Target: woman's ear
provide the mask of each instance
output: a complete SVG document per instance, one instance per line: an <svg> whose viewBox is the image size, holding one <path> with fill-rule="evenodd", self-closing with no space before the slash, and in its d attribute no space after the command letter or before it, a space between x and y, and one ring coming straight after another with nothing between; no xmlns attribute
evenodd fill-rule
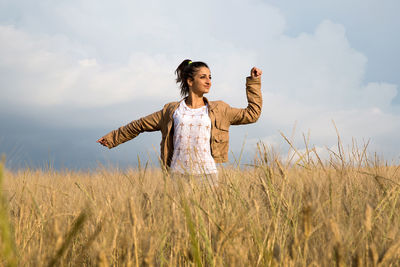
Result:
<svg viewBox="0 0 400 267"><path fill-rule="evenodd" d="M187 81L188 86L191 87L193 86L193 79L192 78L188 78Z"/></svg>

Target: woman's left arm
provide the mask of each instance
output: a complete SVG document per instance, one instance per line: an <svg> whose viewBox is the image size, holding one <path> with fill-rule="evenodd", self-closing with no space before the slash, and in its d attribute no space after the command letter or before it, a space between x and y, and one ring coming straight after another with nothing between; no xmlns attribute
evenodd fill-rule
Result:
<svg viewBox="0 0 400 267"><path fill-rule="evenodd" d="M251 76L246 78L246 91L248 106L244 109L228 107L227 114L231 125L235 125L253 123L257 121L261 114L262 104L261 83L261 79L262 71L254 66L251 70Z"/></svg>

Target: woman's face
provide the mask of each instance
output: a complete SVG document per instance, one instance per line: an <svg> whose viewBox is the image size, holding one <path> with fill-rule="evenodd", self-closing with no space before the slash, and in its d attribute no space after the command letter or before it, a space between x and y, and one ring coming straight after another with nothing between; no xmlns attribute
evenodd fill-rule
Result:
<svg viewBox="0 0 400 267"><path fill-rule="evenodd" d="M189 86L189 90L198 95L202 95L209 92L211 85L211 77L210 70L206 67L200 67L195 74L193 78L194 79L188 79L187 81Z"/></svg>

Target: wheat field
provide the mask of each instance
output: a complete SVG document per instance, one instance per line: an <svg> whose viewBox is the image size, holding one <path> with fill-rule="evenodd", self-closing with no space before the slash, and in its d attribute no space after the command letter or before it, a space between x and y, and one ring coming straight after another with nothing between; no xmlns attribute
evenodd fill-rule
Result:
<svg viewBox="0 0 400 267"><path fill-rule="evenodd" d="M313 149L302 152L294 150L295 158L284 160L271 149L259 144L259 150L253 164L238 168L236 164L219 168L219 186L187 180L175 180L159 169L141 166L135 169L123 170L100 167L94 171L46 170L27 169L16 171L0 168L0 178L2 182L0 214L0 265L5 266L400 266L400 178L398 165L387 163L361 149L344 153L340 146L338 152L331 151L329 159L322 160Z"/></svg>

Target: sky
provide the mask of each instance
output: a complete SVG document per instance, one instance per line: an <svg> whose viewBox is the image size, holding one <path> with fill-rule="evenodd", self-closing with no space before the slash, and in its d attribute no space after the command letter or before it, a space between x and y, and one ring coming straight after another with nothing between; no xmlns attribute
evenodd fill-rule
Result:
<svg viewBox="0 0 400 267"><path fill-rule="evenodd" d="M160 0L138 1L127 0L105 1L83 0L57 1L0 0L0 154L5 154L9 168L43 167L89 169L101 166L135 167L139 160L156 165L161 133L144 133L132 140L111 150L102 147L95 141L110 131L148 114L160 110L165 103L180 100L179 89L175 81L175 69L185 58L208 63L214 81L208 97L212 100L222 100L236 107L246 107L245 79L254 65L263 70L262 89L264 104L261 116L257 123L243 126L232 126L230 130L230 161L239 155L244 142L244 162L251 162L255 154L257 141L273 147L284 154L288 147L280 133L288 136L300 151L305 149L303 135L309 136L309 145L323 155L337 144L337 129L344 146L349 148L355 141L360 147L367 142L369 153L375 153L391 163L400 160L400 96L399 92L400 78L400 36L396 30L400 25L400 2L396 0L315 0L293 1L283 0L215 1L164 1Z"/></svg>

